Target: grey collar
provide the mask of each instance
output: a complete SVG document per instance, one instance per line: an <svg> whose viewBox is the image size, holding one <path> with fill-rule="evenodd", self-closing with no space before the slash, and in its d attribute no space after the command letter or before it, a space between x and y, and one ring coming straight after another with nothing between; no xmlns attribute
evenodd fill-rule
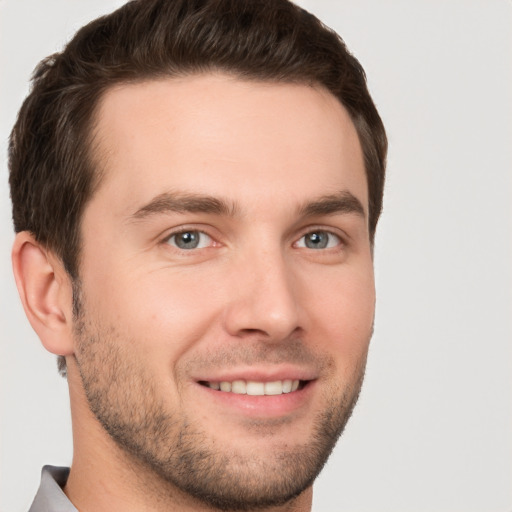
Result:
<svg viewBox="0 0 512 512"><path fill-rule="evenodd" d="M47 465L42 468L41 481L40 486L29 511L30 512L78 512L78 510L74 507L65 494L62 489L66 483L69 473L69 468L52 466Z"/></svg>

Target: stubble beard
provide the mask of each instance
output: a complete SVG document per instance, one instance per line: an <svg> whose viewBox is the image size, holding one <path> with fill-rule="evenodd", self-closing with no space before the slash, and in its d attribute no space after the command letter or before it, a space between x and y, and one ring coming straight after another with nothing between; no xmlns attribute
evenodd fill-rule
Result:
<svg viewBox="0 0 512 512"><path fill-rule="evenodd" d="M249 453L233 448L221 450L200 426L189 421L187 417L169 411L155 386L149 371L123 356L115 329L90 325L78 291L74 298L76 350L75 359L90 408L102 426L122 451L128 455L140 477L142 464L148 477L146 483L156 480L161 483L156 490L164 500L172 497L176 490L210 507L225 511L249 511L284 505L300 495L311 486L325 464L345 426L357 401L363 380L366 354L356 369L350 389L337 389L331 394L327 406L316 416L309 440L304 444L278 447L263 459L258 453ZM266 426L262 423L253 426L268 436L275 425Z"/></svg>

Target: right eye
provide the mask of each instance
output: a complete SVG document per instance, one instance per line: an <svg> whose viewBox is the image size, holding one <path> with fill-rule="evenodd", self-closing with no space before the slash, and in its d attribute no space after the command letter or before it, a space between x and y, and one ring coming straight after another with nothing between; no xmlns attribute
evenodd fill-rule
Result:
<svg viewBox="0 0 512 512"><path fill-rule="evenodd" d="M335 234L325 230L316 230L311 232L304 235L296 244L297 247L299 247L317 250L326 249L330 249L338 246L341 244L341 240L339 236Z"/></svg>
<svg viewBox="0 0 512 512"><path fill-rule="evenodd" d="M171 234L165 242L181 250L189 250L205 248L212 245L213 241L211 237L202 231L194 230L185 230L180 232Z"/></svg>

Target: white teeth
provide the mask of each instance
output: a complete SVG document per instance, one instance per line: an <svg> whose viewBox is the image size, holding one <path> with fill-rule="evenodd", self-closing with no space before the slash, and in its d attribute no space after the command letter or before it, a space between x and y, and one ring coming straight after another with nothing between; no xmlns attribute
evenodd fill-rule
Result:
<svg viewBox="0 0 512 512"><path fill-rule="evenodd" d="M229 382L224 381L220 382L220 390L226 392L230 392L231 390L231 383Z"/></svg>
<svg viewBox="0 0 512 512"><path fill-rule="evenodd" d="M215 390L219 390L225 392L231 392L237 394L245 394L255 396L274 395L278 395L292 392L298 390L300 380L293 380L287 379L282 381L264 382L237 380L230 382L226 381L216 382L206 382L207 386Z"/></svg>
<svg viewBox="0 0 512 512"><path fill-rule="evenodd" d="M250 395L257 396L261 396L265 394L264 383L260 382L247 381L247 394Z"/></svg>
<svg viewBox="0 0 512 512"><path fill-rule="evenodd" d="M265 395L278 395L283 393L283 388L282 381L277 381L273 382L269 382L265 383Z"/></svg>
<svg viewBox="0 0 512 512"><path fill-rule="evenodd" d="M283 383L283 393L287 393L291 392L292 388L292 380L284 380Z"/></svg>
<svg viewBox="0 0 512 512"><path fill-rule="evenodd" d="M231 386L231 392L238 394L246 394L246 382L242 380L233 381L233 382Z"/></svg>

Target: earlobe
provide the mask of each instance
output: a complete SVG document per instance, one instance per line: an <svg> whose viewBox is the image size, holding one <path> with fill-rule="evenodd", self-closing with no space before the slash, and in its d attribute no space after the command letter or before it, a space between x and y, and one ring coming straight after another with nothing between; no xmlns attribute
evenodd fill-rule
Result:
<svg viewBox="0 0 512 512"><path fill-rule="evenodd" d="M17 233L12 252L12 264L17 287L24 309L30 323L47 350L57 355L71 355L73 351L72 322L72 290L71 281L60 260L39 244L30 233L26 232Z"/></svg>

